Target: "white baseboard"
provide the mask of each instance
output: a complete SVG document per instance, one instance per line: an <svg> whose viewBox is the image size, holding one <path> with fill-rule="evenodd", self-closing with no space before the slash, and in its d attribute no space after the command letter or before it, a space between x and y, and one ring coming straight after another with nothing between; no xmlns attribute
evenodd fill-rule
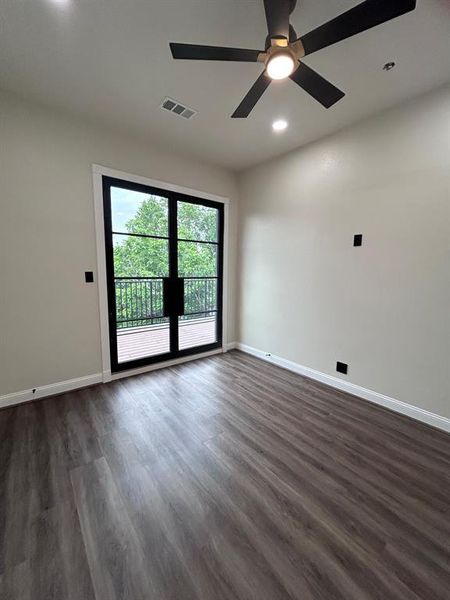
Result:
<svg viewBox="0 0 450 600"><path fill-rule="evenodd" d="M241 343L235 343L234 347L242 351L296 373L323 383L354 395L389 409L420 421L450 433L450 419L433 413L415 406L352 383L285 359L251 347Z"/></svg>
<svg viewBox="0 0 450 600"><path fill-rule="evenodd" d="M224 351L237 349L298 374L331 386L420 421L450 433L450 419L363 387L288 360L237 342L231 342L226 344ZM106 381L111 380L111 374L104 374L99 373L42 386L36 388L12 393L0 396L0 408L11 406L77 389ZM112 376L113 379L124 377L183 362L216 354L223 351L219 349L214 351L149 366L130 372L117 373Z"/></svg>
<svg viewBox="0 0 450 600"><path fill-rule="evenodd" d="M21 391L0 396L0 408L11 406L31 401L37 399L59 394L80 388L96 384L102 382L102 374L100 373L68 380L52 384L42 386L32 389Z"/></svg>

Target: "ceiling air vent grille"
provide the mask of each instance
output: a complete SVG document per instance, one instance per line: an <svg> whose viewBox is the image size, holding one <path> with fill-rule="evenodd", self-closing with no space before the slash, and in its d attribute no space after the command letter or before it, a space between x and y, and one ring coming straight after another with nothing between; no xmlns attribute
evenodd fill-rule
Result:
<svg viewBox="0 0 450 600"><path fill-rule="evenodd" d="M190 119L198 112L172 99L167 97L162 101L161 108L168 111L180 116L186 119Z"/></svg>

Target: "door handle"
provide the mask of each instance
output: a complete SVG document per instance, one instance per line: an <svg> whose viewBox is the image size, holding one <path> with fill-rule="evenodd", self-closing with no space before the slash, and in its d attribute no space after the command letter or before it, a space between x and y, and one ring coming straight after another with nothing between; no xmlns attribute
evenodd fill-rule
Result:
<svg viewBox="0 0 450 600"><path fill-rule="evenodd" d="M173 279L168 277L163 279L163 317L180 316L184 314L184 278L177 278Z"/></svg>
<svg viewBox="0 0 450 600"><path fill-rule="evenodd" d="M163 278L163 317L170 317L172 312L171 307L171 279L167 277L168 278Z"/></svg>
<svg viewBox="0 0 450 600"><path fill-rule="evenodd" d="M181 316L184 315L184 278L177 278L175 281L176 286L175 297L176 298L175 305L175 311L177 316Z"/></svg>

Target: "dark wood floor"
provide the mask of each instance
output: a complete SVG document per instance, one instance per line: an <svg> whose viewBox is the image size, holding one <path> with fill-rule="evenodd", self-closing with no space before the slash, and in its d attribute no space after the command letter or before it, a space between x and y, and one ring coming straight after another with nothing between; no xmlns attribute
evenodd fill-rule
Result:
<svg viewBox="0 0 450 600"><path fill-rule="evenodd" d="M0 597L4 600L276 600L280 599L413 600L449 599L450 582L449 546L450 534L450 436L238 352L231 353L95 387L0 412L0 466L1 488L0 529Z"/></svg>

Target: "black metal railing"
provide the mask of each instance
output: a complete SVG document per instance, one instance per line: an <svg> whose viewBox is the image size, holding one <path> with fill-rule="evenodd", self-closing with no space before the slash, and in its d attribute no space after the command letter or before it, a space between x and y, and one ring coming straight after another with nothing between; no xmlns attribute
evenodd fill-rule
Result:
<svg viewBox="0 0 450 600"><path fill-rule="evenodd" d="M164 318L163 289L163 279L148 278L120 278L115 280L116 304L116 317L118 329L167 323L168 319ZM217 278L198 277L200 278L184 278L184 314L181 318L186 320L211 316L217 309Z"/></svg>
<svg viewBox="0 0 450 600"><path fill-rule="evenodd" d="M184 280L184 314L182 319L198 318L210 316L211 312L217 310L217 280L214 278L190 278Z"/></svg>

